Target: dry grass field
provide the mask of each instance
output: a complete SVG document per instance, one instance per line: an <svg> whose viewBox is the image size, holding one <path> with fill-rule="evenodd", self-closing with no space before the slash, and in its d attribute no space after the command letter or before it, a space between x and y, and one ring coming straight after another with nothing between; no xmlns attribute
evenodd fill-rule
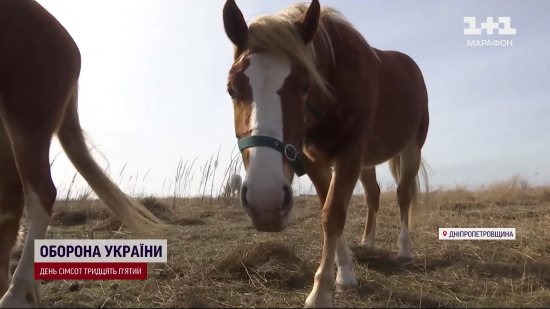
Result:
<svg viewBox="0 0 550 309"><path fill-rule="evenodd" d="M413 252L418 260L413 264L401 266L396 263L397 243L399 231L398 208L394 191L382 194L377 230L377 250L369 251L359 245L366 215L366 207L362 195L354 196L349 211L345 232L354 254L354 270L360 285L356 291L334 295L334 307L424 307L428 308L487 307L550 307L550 188L530 186L514 179L472 192L461 189L432 191L429 196L429 205L422 216L423 220L412 233ZM321 253L322 238L318 200L316 196L298 196L295 201L293 222L284 232L276 234L260 233L252 229L248 218L237 201L226 198L141 198L142 202L163 220L179 226L178 233L169 237L169 256L167 264L149 264L147 281L44 281L44 307L189 307L301 307L310 290ZM128 234L98 201L81 198L57 202L49 238L127 238ZM438 240L438 227L516 227L517 240ZM13 264L14 268L18 257L15 253Z"/></svg>

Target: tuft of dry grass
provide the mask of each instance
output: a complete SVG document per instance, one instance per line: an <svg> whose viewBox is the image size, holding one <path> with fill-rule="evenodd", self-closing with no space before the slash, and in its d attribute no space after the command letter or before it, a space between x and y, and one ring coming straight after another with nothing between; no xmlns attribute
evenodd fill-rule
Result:
<svg viewBox="0 0 550 309"><path fill-rule="evenodd" d="M550 307L550 188L531 186L515 176L510 180L488 186L476 191L459 188L452 190L437 189L430 193L429 202L411 236L416 262L405 266L398 264L396 259L399 230L399 214L395 191L383 193L377 223L376 250L368 250L360 245L367 209L362 195L355 195L350 203L345 232L354 256L354 270L360 286L355 291L335 294L333 301L335 307L421 307L429 308L506 307ZM169 223L180 225L177 233L170 238L168 264L149 264L147 281L85 281L81 282L49 281L43 283L45 290L43 307L168 307L201 308L224 307L301 307L310 290L321 253L322 235L318 197L311 195L295 196L292 224L283 232L274 234L257 232L251 226L248 218L236 200L198 196L192 198L174 197L142 197L141 202L156 215ZM99 201L83 198L60 200L54 208L54 217L49 238L98 238L127 237L124 230ZM516 240L438 240L439 227L516 227ZM13 268L17 262L14 254Z"/></svg>
<svg viewBox="0 0 550 309"><path fill-rule="evenodd" d="M291 247L274 241L267 241L263 242L250 244L241 244L235 247L224 256L212 261L212 270L206 273L220 281L232 280L247 281L254 286L267 290L270 288L304 288L315 273L311 271L312 267L307 262L303 261Z"/></svg>

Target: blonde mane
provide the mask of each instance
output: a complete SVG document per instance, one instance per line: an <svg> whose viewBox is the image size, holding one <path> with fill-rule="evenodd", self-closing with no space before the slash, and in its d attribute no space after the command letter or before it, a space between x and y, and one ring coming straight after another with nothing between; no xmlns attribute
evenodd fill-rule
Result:
<svg viewBox="0 0 550 309"><path fill-rule="evenodd" d="M313 82L321 92L329 97L333 97L327 87L330 85L326 82L317 69L316 62L316 53L314 44L305 45L301 39L295 26L295 22L307 11L309 4L305 3L299 3L291 6L277 14L260 16L250 22L249 26L248 41L248 46L247 50L243 52L237 60L236 64L254 52L261 51L266 51L277 56L284 57L302 65L308 70ZM335 65L335 58L331 40L326 30L326 23L332 23L343 25L353 32L370 48L370 46L364 38L346 18L336 9L329 7L321 7L321 16L317 36L329 50L332 56L333 65ZM371 47L372 52L376 56L374 52Z"/></svg>

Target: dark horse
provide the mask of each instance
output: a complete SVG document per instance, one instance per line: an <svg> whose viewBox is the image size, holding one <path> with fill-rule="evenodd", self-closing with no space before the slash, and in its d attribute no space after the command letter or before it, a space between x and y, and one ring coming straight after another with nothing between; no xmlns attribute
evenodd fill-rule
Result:
<svg viewBox="0 0 550 309"><path fill-rule="evenodd" d="M311 5L296 4L278 14L258 18L248 25L234 0L227 0L223 10L223 18L226 35L234 45L234 62L229 71L227 90L233 102L235 129L247 174L241 189L241 204L258 231L280 232L287 226L293 201L291 185L294 173L301 175L305 171L315 186L322 206L322 222L324 241L321 263L316 273L312 290L305 302L306 307L332 307L332 290L334 283L333 264L337 265L336 287L341 290L355 287L357 282L353 273L351 254L343 233L348 205L357 181L361 181L366 191L365 198L369 209L362 243L374 247L375 224L379 203L380 189L376 179L375 166L389 161L390 169L398 185L397 191L401 226L398 259L402 261L413 261L409 231L410 215L416 213L419 200L419 169L425 174L421 152L428 133L429 119L427 89L420 69L410 57L397 51L382 51L371 47L357 30L335 9L320 6L319 0L313 0Z"/></svg>
<svg viewBox="0 0 550 309"><path fill-rule="evenodd" d="M49 153L52 136L56 134L68 158L98 196L129 229L136 234L153 236L168 228L141 204L127 196L105 174L89 153L81 128L77 108L78 97L77 90L81 64L81 57L78 47L64 27L38 3L32 0L0 0L0 249L0 307L10 308L37 307L41 300L41 280L34 280L34 239L45 239L57 192L51 177ZM24 205L27 211L28 229L25 246L18 266L10 281L10 269L11 252L16 242Z"/></svg>

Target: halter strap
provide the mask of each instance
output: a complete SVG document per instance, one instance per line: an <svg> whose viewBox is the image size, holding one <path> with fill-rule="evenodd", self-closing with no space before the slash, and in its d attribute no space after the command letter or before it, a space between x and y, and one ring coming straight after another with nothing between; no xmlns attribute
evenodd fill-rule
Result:
<svg viewBox="0 0 550 309"><path fill-rule="evenodd" d="M291 144L285 144L281 141L272 137L255 135L245 137L238 140L238 146L241 153L245 148L256 147L267 147L275 150L282 154L285 158L287 160L293 164L295 174L300 177L306 174L305 168L299 158L299 156L303 147L304 139L300 142L298 149ZM306 100L306 105L310 113L317 118L321 118L325 116L325 112L314 107Z"/></svg>

